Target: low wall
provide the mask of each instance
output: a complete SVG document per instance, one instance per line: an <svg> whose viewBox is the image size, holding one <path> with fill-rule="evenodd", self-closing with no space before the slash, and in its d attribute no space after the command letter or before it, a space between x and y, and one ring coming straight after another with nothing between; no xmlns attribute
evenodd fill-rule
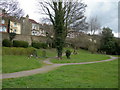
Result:
<svg viewBox="0 0 120 90"><path fill-rule="evenodd" d="M13 40L26 41L29 43L30 46L33 41L42 42L46 42L46 37L42 36L37 36L27 35L23 35L17 34ZM1 36L2 34L2 40L7 39L9 39L9 34L7 33L0 33Z"/></svg>

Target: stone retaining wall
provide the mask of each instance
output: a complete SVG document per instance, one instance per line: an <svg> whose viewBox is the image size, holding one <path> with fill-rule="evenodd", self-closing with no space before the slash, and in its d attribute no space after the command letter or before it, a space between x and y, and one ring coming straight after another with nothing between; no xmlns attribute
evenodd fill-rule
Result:
<svg viewBox="0 0 120 90"><path fill-rule="evenodd" d="M42 36L37 36L27 35L23 35L17 34L13 40L26 41L30 44L29 45L33 42L32 41L42 42L46 42L46 37ZM1 41L5 39L9 39L9 34L7 33L0 33L0 36L2 36L2 40L1 38L0 43L3 43Z"/></svg>

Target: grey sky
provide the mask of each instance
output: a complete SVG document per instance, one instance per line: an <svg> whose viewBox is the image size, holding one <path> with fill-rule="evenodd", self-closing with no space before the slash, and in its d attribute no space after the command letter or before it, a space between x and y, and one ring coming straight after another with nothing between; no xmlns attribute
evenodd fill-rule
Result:
<svg viewBox="0 0 120 90"><path fill-rule="evenodd" d="M83 0L83 3L84 1L86 5L87 3L86 13L85 13L87 17L87 19L88 19L93 16L97 16L101 24L101 26L106 26L110 27L113 31L113 32L115 35L116 37L118 34L117 35L118 31L118 1L120 0ZM37 2L37 0L18 0L20 3L22 8L24 9L25 13L25 14L29 14L30 18L35 19L37 21L41 20L39 19L43 17L44 17L44 16L37 12L38 7Z"/></svg>
<svg viewBox="0 0 120 90"><path fill-rule="evenodd" d="M111 28L114 32L115 33L117 34L118 30L118 1L117 0L113 2L110 0L108 1L107 1L103 2L105 1L101 2L102 1L96 2L92 2L87 4L88 6L86 9L86 14L89 20L89 17L96 16L97 16L102 26L107 26Z"/></svg>

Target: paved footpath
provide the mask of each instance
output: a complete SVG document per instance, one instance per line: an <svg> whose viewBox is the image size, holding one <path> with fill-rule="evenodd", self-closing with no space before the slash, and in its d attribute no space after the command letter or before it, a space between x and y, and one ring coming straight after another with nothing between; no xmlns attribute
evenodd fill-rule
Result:
<svg viewBox="0 0 120 90"><path fill-rule="evenodd" d="M58 64L54 64L49 61L51 59L47 59L44 61L43 62L49 65L46 65L40 68L36 69L29 70L25 71L23 71L12 73L1 74L0 77L0 79L13 78L21 77L28 76L36 74L40 73L38 74L43 73L45 73L52 70L56 69L58 67L65 65L71 65L84 64L98 63L100 62L111 61L116 59L119 57L115 57L109 56L112 58L110 59L98 61L89 62L75 63L70 63Z"/></svg>

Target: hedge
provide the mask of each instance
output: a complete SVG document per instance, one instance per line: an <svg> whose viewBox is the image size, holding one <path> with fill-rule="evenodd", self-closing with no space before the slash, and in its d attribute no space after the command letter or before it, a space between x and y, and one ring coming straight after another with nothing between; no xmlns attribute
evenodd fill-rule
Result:
<svg viewBox="0 0 120 90"><path fill-rule="evenodd" d="M12 42L10 40L6 39L5 38L2 42L2 46L7 47L11 47L12 46Z"/></svg>
<svg viewBox="0 0 120 90"><path fill-rule="evenodd" d="M19 47L21 48L13 47L7 48L9 47L3 47L2 50L2 55L30 55L32 53L34 53L32 52L36 49L32 48L23 48Z"/></svg>
<svg viewBox="0 0 120 90"><path fill-rule="evenodd" d="M24 41L20 41L14 40L13 43L13 47L22 47L27 48L29 44L27 43L29 42Z"/></svg>
<svg viewBox="0 0 120 90"><path fill-rule="evenodd" d="M45 49L49 46L45 43L35 42L32 42L31 46L38 49L43 48Z"/></svg>

